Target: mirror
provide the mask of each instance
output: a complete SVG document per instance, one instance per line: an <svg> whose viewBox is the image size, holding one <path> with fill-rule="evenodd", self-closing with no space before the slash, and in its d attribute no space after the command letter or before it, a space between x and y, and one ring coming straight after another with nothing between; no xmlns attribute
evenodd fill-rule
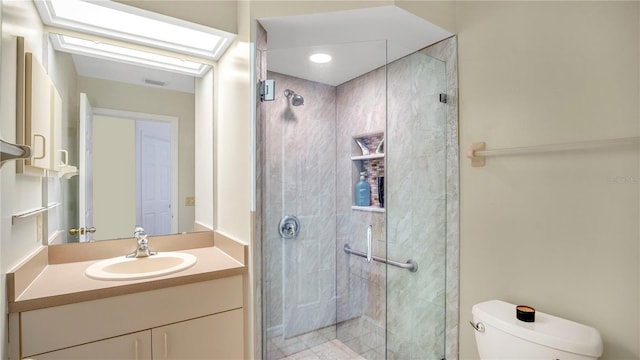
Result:
<svg viewBox="0 0 640 360"><path fill-rule="evenodd" d="M135 225L142 225L150 235L161 235L191 231L195 218L194 170L195 104L194 77L57 51L49 44L49 69L54 68L62 83L70 84L68 93L63 95L63 101L67 106L67 116L63 116L62 146L68 151L68 163L79 168L80 175L66 179L48 178L48 203L59 202L58 211L50 212L49 231L63 230L55 243L63 243L131 237ZM90 104L87 117L93 117L93 130L83 137L81 127L82 110ZM93 162L93 171L86 172L92 166L79 164L85 153ZM80 96L86 94L87 104L81 105ZM82 229L96 228L96 233L88 234ZM93 195L84 191L79 195L82 188L93 189ZM79 218L94 218L81 225ZM90 143L90 151L80 144ZM82 198L87 193L87 202Z"/></svg>

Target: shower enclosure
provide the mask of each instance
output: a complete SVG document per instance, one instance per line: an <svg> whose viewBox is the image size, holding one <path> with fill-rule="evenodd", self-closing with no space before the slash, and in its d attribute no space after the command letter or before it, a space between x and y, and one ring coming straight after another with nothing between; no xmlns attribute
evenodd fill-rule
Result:
<svg viewBox="0 0 640 360"><path fill-rule="evenodd" d="M263 359L302 358L325 359L445 359L446 317L447 200L447 80L445 63L420 51L389 62L385 41L324 45L323 49L349 47L368 52L370 61L344 80L324 80L329 68L319 66L312 76L302 78L288 69L270 67L270 61L291 51L308 53L318 48L268 49L259 36L256 56L259 79L275 80L275 100L258 104L256 117L258 166L257 181L257 235L260 240L262 282L261 337ZM369 186L370 198L368 205L356 206L354 188L362 173Z"/></svg>

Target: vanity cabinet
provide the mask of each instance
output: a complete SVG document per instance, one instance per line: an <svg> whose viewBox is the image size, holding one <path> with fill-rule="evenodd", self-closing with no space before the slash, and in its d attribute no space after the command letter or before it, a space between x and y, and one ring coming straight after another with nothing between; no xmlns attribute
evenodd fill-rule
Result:
<svg viewBox="0 0 640 360"><path fill-rule="evenodd" d="M88 359L101 359L105 360L122 359L152 360L151 349L151 331L144 331L136 333L120 336L83 345L76 346L69 348L37 355L34 360L55 360Z"/></svg>
<svg viewBox="0 0 640 360"><path fill-rule="evenodd" d="M241 275L118 296L28 311L19 313L20 358L47 359L243 359L244 353L243 280Z"/></svg>
<svg viewBox="0 0 640 360"><path fill-rule="evenodd" d="M243 334L243 318L241 309L234 310L152 329L152 355L153 360L176 359L243 359L243 352L242 340Z"/></svg>
<svg viewBox="0 0 640 360"><path fill-rule="evenodd" d="M65 349L37 355L36 360L104 359L133 359L145 360L172 359L243 359L243 326L242 308L230 311L185 321L131 334L94 342Z"/></svg>

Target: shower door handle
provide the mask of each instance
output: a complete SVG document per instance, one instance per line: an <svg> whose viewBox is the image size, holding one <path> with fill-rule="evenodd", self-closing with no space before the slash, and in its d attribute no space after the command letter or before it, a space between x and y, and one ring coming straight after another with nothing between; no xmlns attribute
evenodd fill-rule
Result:
<svg viewBox="0 0 640 360"><path fill-rule="evenodd" d="M371 262L372 260L372 225L369 225L367 231L367 258L366 256L367 262Z"/></svg>

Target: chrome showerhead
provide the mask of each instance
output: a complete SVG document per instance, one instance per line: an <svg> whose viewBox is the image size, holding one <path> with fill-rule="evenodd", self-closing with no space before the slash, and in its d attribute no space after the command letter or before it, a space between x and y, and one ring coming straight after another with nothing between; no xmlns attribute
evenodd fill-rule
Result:
<svg viewBox="0 0 640 360"><path fill-rule="evenodd" d="M304 99L301 95L295 94L292 99L292 105L295 106L299 106L304 104Z"/></svg>
<svg viewBox="0 0 640 360"><path fill-rule="evenodd" d="M304 104L304 99L301 95L297 94L292 90L288 89L284 90L284 94L287 98L291 98L291 104L294 106L299 106Z"/></svg>

